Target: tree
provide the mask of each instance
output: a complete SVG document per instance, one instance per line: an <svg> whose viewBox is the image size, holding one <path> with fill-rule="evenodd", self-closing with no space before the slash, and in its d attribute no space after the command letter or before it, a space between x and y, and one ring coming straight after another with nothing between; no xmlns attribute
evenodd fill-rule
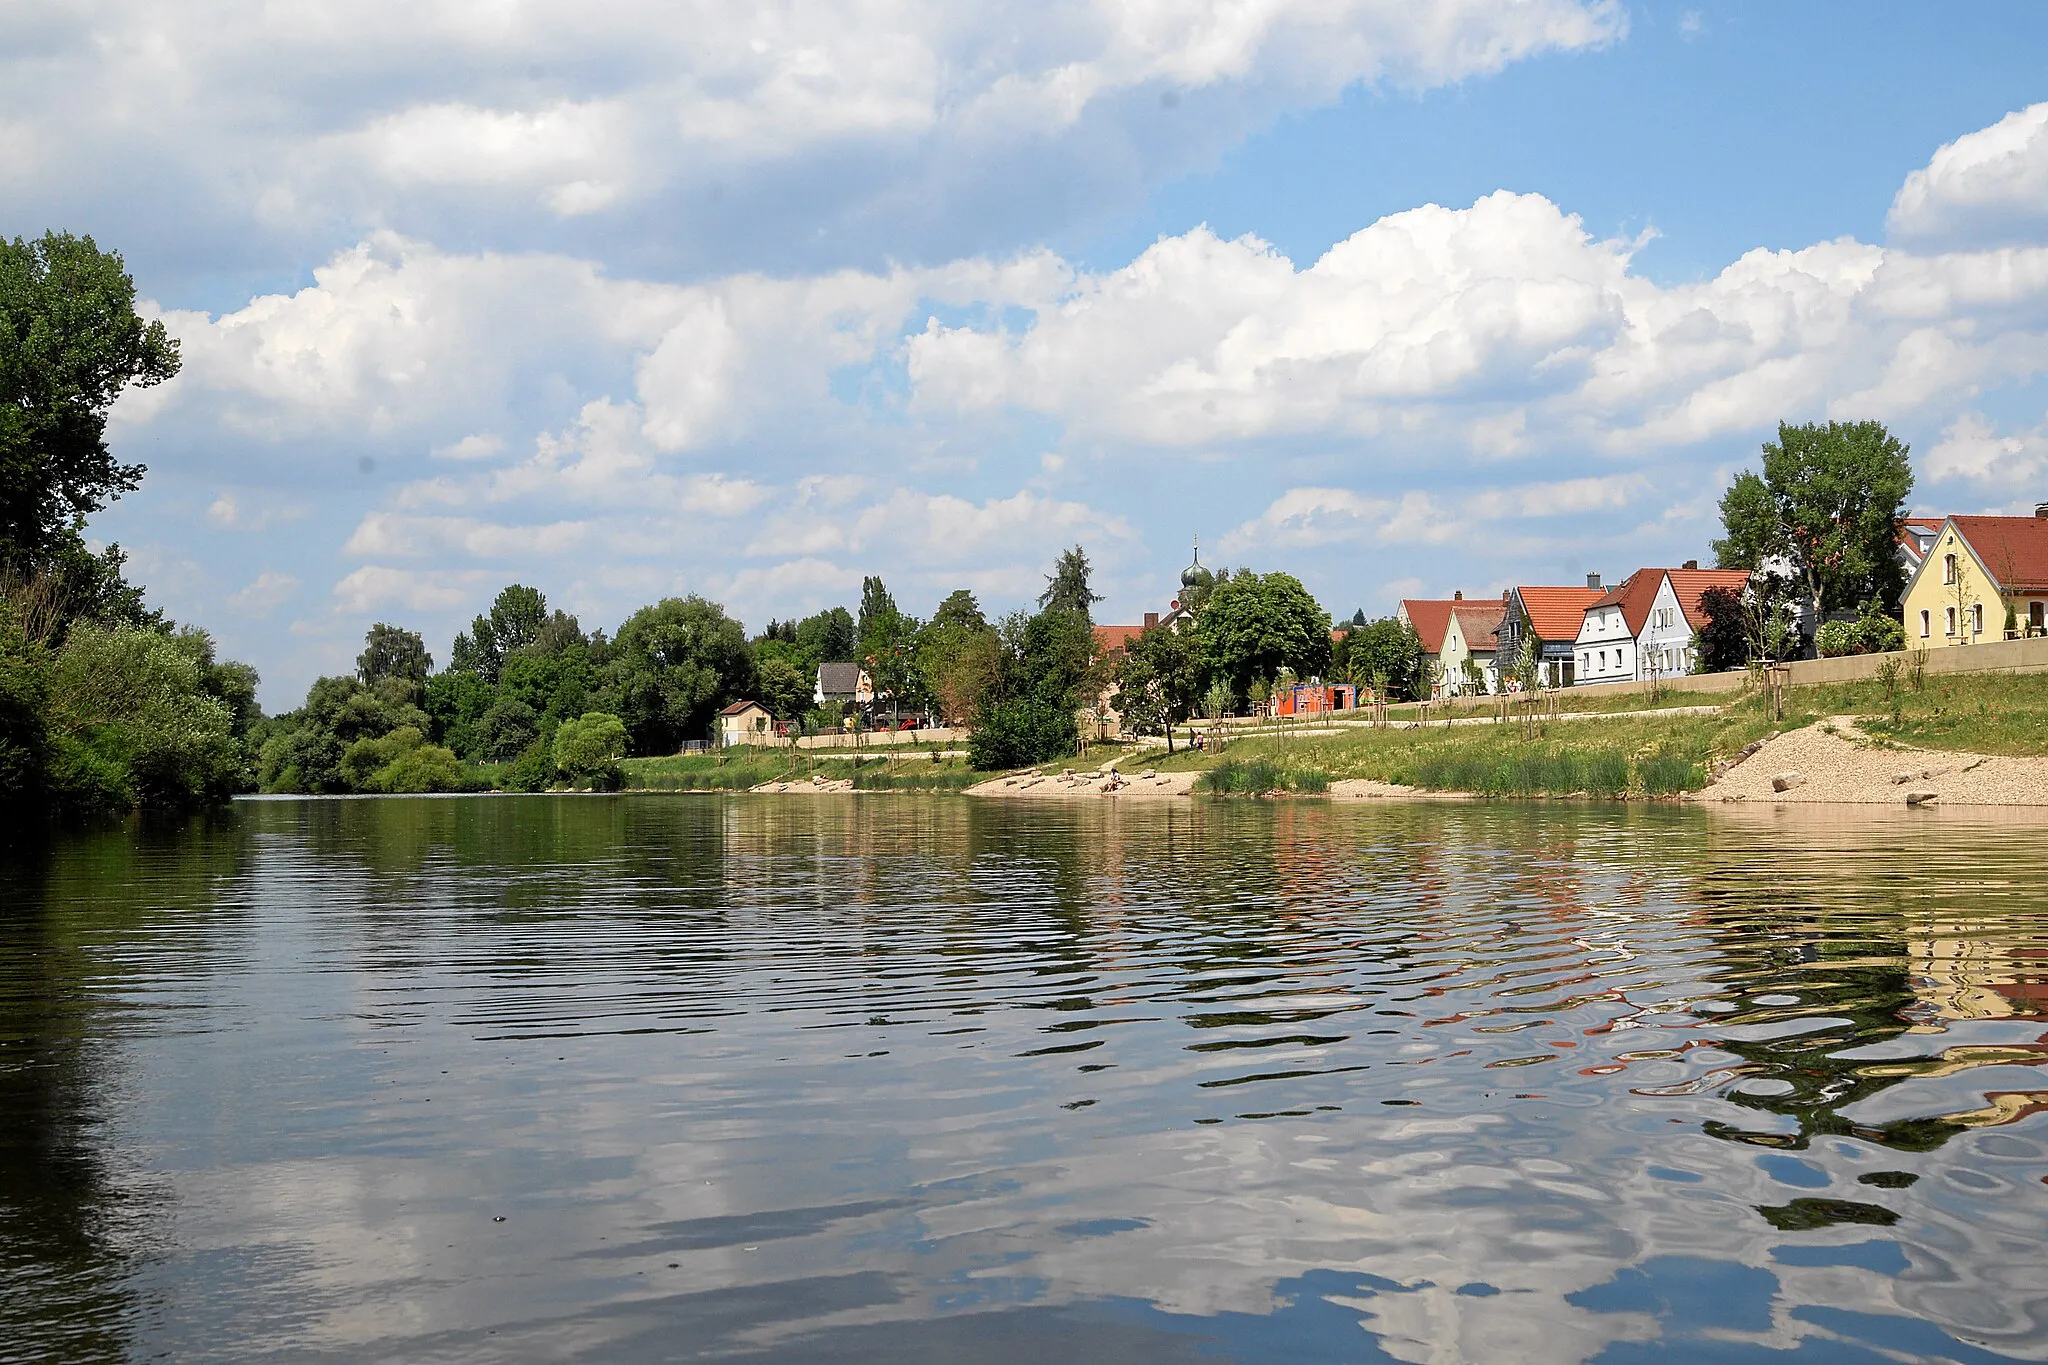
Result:
<svg viewBox="0 0 2048 1365"><path fill-rule="evenodd" d="M1253 682L1270 682L1284 667L1301 676L1322 675L1331 658L1330 619L1298 579L1281 571L1262 575L1244 571L1228 577L1220 576L1200 611L1195 628L1211 666L1232 685L1237 697L1249 696Z"/></svg>
<svg viewBox="0 0 2048 1365"><path fill-rule="evenodd" d="M1775 556L1788 560L1817 621L1822 612L1853 608L1874 594L1889 604L1897 602L1905 580L1896 542L1905 500L1915 484L1906 447L1876 421L1794 424L1780 423L1777 441L1763 444L1761 475L1747 471L1737 476L1720 503L1726 535L1713 543L1721 567L1761 570Z"/></svg>
<svg viewBox="0 0 2048 1365"><path fill-rule="evenodd" d="M811 656L815 664L834 662L850 662L855 659L859 636L853 616L843 607L833 607L803 620L796 626L796 640Z"/></svg>
<svg viewBox="0 0 2048 1365"><path fill-rule="evenodd" d="M857 643L862 653L867 653L877 632L894 630L901 614L896 603L879 576L866 576L863 581L857 628Z"/></svg>
<svg viewBox="0 0 2048 1365"><path fill-rule="evenodd" d="M1702 673L1723 672L1742 668L1747 658L1743 592L1731 587L1718 586L1705 589L1700 596L1700 608L1705 620L1694 640L1695 668Z"/></svg>
<svg viewBox="0 0 2048 1365"><path fill-rule="evenodd" d="M420 634L378 621L366 632L365 647L357 661L357 676L367 686L387 678L399 678L423 687L432 668L432 661Z"/></svg>
<svg viewBox="0 0 2048 1365"><path fill-rule="evenodd" d="M558 770L578 785L614 790L623 784L623 773L620 764L627 742L627 730L619 717L605 713L588 713L580 717L564 722L557 732L554 747L554 761Z"/></svg>
<svg viewBox="0 0 2048 1365"><path fill-rule="evenodd" d="M1200 701L1207 671L1193 637L1168 627L1152 626L1130 642L1115 675L1118 711L1136 733L1164 733L1171 754L1174 750L1173 727L1190 719Z"/></svg>
<svg viewBox="0 0 2048 1365"><path fill-rule="evenodd" d="M619 629L599 694L607 701L603 709L622 718L636 754L674 753L685 740L704 737L717 708L751 691L754 665L741 624L728 617L719 605L694 594L684 598L668 598L635 612Z"/></svg>
<svg viewBox="0 0 2048 1365"><path fill-rule="evenodd" d="M1368 679L1385 677L1390 692L1398 692L1400 697L1382 696L1376 699L1383 701L1415 698L1419 692L1424 649L1417 633L1395 617L1386 617L1356 628L1351 632L1347 661L1354 674Z"/></svg>
<svg viewBox="0 0 2048 1365"><path fill-rule="evenodd" d="M1043 610L1061 609L1074 612L1092 624L1092 605L1104 599L1092 591L1090 566L1083 547L1077 544L1059 556L1053 573L1047 577L1047 586L1038 599L1038 606Z"/></svg>
<svg viewBox="0 0 2048 1365"><path fill-rule="evenodd" d="M508 655L535 643L550 623L545 596L539 590L515 583L504 588L495 599L489 614L476 617L469 632L457 636L451 651L451 669L474 672L495 685ZM566 618L571 630L575 625L574 618Z"/></svg>
<svg viewBox="0 0 2048 1365"><path fill-rule="evenodd" d="M762 656L757 658L754 698L780 722L797 721L811 706L814 694L814 674L784 656Z"/></svg>
<svg viewBox="0 0 2048 1365"><path fill-rule="evenodd" d="M35 241L0 241L0 559L15 569L75 538L84 519L139 484L144 466L116 462L104 438L110 408L126 387L148 388L173 378L180 368L178 346L160 322L145 322L134 310L135 288L118 253L100 251L91 238L48 232Z"/></svg>

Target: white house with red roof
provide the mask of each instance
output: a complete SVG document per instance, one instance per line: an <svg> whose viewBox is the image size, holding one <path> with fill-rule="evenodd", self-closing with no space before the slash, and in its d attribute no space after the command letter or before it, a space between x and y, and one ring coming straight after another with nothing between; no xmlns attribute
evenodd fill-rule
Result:
<svg viewBox="0 0 2048 1365"><path fill-rule="evenodd" d="M1707 622L1700 598L1709 588L1722 587L1742 592L1750 576L1743 570L1700 570L1694 560L1679 569L1641 568L1586 607L1575 647L1577 654L1576 680L1581 683L1647 679L1691 672L1695 659L1693 637Z"/></svg>

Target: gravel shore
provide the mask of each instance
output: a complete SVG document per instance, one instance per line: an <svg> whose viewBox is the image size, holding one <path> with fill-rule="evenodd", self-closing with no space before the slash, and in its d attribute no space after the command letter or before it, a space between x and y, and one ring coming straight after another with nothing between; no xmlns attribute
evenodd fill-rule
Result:
<svg viewBox="0 0 2048 1365"><path fill-rule="evenodd" d="M1705 802L1743 802L1797 804L2028 806L2048 805L2048 758L2023 758L1893 747L1872 740L1858 728L1855 717L1839 716L1776 737L1690 799Z"/></svg>

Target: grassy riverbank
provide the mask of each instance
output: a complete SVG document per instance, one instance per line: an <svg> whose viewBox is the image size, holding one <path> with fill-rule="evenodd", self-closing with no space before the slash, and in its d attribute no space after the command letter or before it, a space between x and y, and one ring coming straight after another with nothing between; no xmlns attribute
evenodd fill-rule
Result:
<svg viewBox="0 0 2048 1365"><path fill-rule="evenodd" d="M971 771L962 759L937 757L927 749L827 756L809 751L757 748L736 748L707 753L623 760L627 789L681 791L744 791L769 782L809 782L814 775L830 781L851 780L855 789L957 792L988 775Z"/></svg>
<svg viewBox="0 0 2048 1365"><path fill-rule="evenodd" d="M1222 751L1147 756L1143 764L1164 771L1201 771L1203 790L1230 793L1275 791L1320 792L1335 780L1366 779L1436 790L1503 796L1569 795L1665 797L1699 789L1707 784L1712 766L1772 732L1799 728L1827 716L1852 715L1876 742L1914 748L2020 756L2048 756L2048 675L1947 675L1915 681L1904 671L1890 686L1878 680L1790 688L1783 720L1773 720L1762 696L1713 697L1674 691L1654 700L1644 697L1560 698L1563 710L1602 712L1601 719L1445 725L1386 729L1305 727L1291 733L1247 736L1230 741ZM1722 702L1717 715L1681 714L1683 707ZM1485 715L1482 706L1456 715Z"/></svg>
<svg viewBox="0 0 2048 1365"><path fill-rule="evenodd" d="M1364 779L1434 790L1501 796L1671 797L1706 786L1713 764L1773 732L1794 729L1832 715L1851 715L1878 744L2022 756L2048 756L2048 675L1946 675L1915 682L1904 673L1889 687L1878 680L1788 688L1784 718L1773 720L1764 697L1669 693L1661 697L1560 698L1566 711L1598 711L1599 719L1405 726L1397 709L1395 729L1306 725L1290 732L1240 736L1218 750L1132 753L1125 771L1198 772L1198 789L1219 794L1322 793L1335 780ZM856 789L957 792L986 777L957 758L938 758L925 751L830 756L785 750L737 749L717 753L625 760L628 787L642 790L741 791L770 782L850 779ZM1040 769L1093 768L1119 752L1109 745ZM1717 703L1718 714L1685 714L1689 707ZM1486 715L1484 704L1453 715Z"/></svg>

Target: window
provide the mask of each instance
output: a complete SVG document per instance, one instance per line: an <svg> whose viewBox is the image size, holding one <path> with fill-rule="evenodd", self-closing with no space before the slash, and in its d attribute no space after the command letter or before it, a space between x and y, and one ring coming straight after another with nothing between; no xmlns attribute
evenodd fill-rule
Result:
<svg viewBox="0 0 2048 1365"><path fill-rule="evenodd" d="M1971 611L1972 631L1973 635L1981 635L1983 631L1983 607L1980 603L1972 606Z"/></svg>
<svg viewBox="0 0 2048 1365"><path fill-rule="evenodd" d="M1922 609L1920 613L1920 628L1919 633L1921 638L1928 638L1930 634L1930 622L1931 614L1929 610Z"/></svg>
<svg viewBox="0 0 2048 1365"><path fill-rule="evenodd" d="M1954 553L1944 554L1943 561L1943 585L1954 585L1957 581L1957 558Z"/></svg>
<svg viewBox="0 0 2048 1365"><path fill-rule="evenodd" d="M1945 636L1952 637L1956 636L1957 609L1952 606L1945 608Z"/></svg>
<svg viewBox="0 0 2048 1365"><path fill-rule="evenodd" d="M2029 608L2029 624L2031 628L2038 630L2043 629L2044 625L2048 625L2048 621L2044 621L2044 611L2048 611L2048 604L2041 601L2031 601Z"/></svg>

